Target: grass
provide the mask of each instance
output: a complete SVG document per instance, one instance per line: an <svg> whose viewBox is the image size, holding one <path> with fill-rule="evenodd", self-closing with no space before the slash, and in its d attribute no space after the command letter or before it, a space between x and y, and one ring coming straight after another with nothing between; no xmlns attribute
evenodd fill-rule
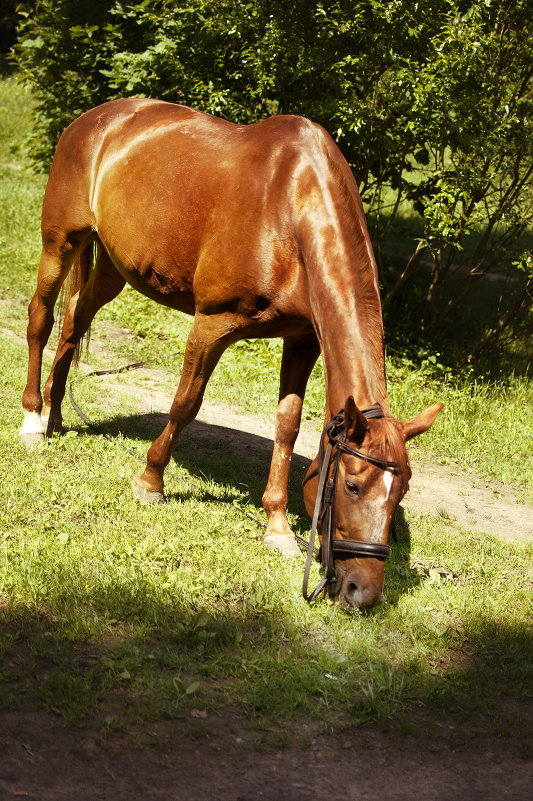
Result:
<svg viewBox="0 0 533 801"><path fill-rule="evenodd" d="M452 526L445 518L407 514L386 573L386 602L369 613L348 615L326 601L307 607L300 595L303 560L286 560L262 548L262 527L241 512L260 518L259 503L269 466L252 434L243 450L186 431L167 475L168 504L145 508L134 503L128 482L140 466L117 446L120 441L143 454L159 426L154 416L140 414L134 394L111 413L100 386L89 381L78 384L79 402L114 435L116 443L88 433L65 405L67 436L53 438L29 454L18 445L20 395L25 378L25 348L18 339L0 331L0 446L4 473L0 501L0 706L37 704L73 723L93 722L104 739L135 730L140 721L164 721L198 737L211 732L231 709L248 718L263 743L274 720L277 744L290 741L292 729L304 715L335 731L373 721L413 729L422 714L427 727L440 718L455 720L463 738L476 738L481 731L511 738L526 729L525 713L531 687L531 549ZM446 415L416 449L417 456L456 463L524 488L532 476L525 463L531 451L523 411L532 396L527 380L510 377L495 383L462 379L429 353L411 365L403 354L391 354L388 361L393 409L404 418L437 399L447 402ZM22 162L5 149L0 155L0 216L2 223L0 265L2 327L21 335L25 326L25 306L32 290L38 246L38 209L44 181L21 170ZM188 321L125 291L95 325L95 361L101 364L162 354L182 347ZM274 414L279 346L244 342L227 352L209 387L209 396L263 415ZM1 84L1 142L16 141L27 122L27 98L10 78ZM309 523L303 512L299 483L305 464L296 459L290 502L293 528L305 535ZM322 414L322 381L319 367L312 378L306 416ZM117 328L128 328L126 336L110 338Z"/></svg>
<svg viewBox="0 0 533 801"><path fill-rule="evenodd" d="M193 709L217 717L227 704L256 721L291 720L303 714L320 716L331 727L404 717L414 703L467 720L489 715L489 727L499 730L506 718L499 688L510 698L524 698L530 674L528 629L531 611L526 602L531 548L505 545L487 536L465 532L428 517L408 516L386 573L387 602L370 614L347 615L326 602L307 607L300 596L303 560L287 561L262 549L260 527L241 514L241 507L256 515L266 467L240 452L223 461L217 444L199 441L194 451L186 439L178 464L170 466L168 480L169 503L160 507L139 507L130 496L129 479L138 465L110 442L79 429L69 411L70 434L52 439L30 455L19 448L11 421L23 370L23 347L2 336L2 375L11 375L0 389L1 440L6 491L0 509L0 588L5 601L0 639L3 669L0 696L5 706L34 701L72 721L97 718L104 732L127 729L139 721L188 719ZM144 450L151 435L133 415L125 444ZM81 384L79 392L85 406L99 410L93 386ZM308 522L295 513L293 523L303 534Z"/></svg>
<svg viewBox="0 0 533 801"><path fill-rule="evenodd" d="M40 211L45 184L45 176L33 175L26 171L23 159L12 152L12 148L23 136L28 127L31 99L13 77L1 80L0 108L0 300L6 301L1 305L3 325L19 325L21 313L34 289L36 267L40 251L39 223Z"/></svg>

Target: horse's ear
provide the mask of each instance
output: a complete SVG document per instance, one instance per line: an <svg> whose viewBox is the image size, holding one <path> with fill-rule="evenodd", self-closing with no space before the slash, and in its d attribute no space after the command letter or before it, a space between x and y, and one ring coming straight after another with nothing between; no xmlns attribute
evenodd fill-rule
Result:
<svg viewBox="0 0 533 801"><path fill-rule="evenodd" d="M444 408L444 403L437 403L430 406L418 415L409 421L402 423L402 429L405 442L406 441L428 430L432 425L440 411Z"/></svg>
<svg viewBox="0 0 533 801"><path fill-rule="evenodd" d="M347 434L347 439L358 444L362 443L367 432L367 422L364 416L355 403L353 396L349 396L346 401L344 413L344 421Z"/></svg>

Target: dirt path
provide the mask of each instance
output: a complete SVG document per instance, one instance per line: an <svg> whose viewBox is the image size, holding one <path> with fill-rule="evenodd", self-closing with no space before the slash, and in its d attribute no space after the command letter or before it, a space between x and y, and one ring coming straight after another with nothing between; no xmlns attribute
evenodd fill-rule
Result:
<svg viewBox="0 0 533 801"><path fill-rule="evenodd" d="M402 505L417 512L438 515L465 528L490 533L507 540L533 540L533 509L527 505L517 503L508 487L491 480L449 468L415 462L409 491ZM238 413L219 404L205 403L197 419L206 423L227 427L237 432L258 433L272 443L273 426L246 415ZM318 435L316 429L305 425L297 440L295 453L310 459L317 455Z"/></svg>
<svg viewBox="0 0 533 801"><path fill-rule="evenodd" d="M363 727L339 739L331 735L311 736L302 742L281 749L258 745L241 730L237 735L221 721L211 735L198 740L183 734L187 724L182 722L166 742L147 749L131 742L97 743L94 731L63 727L54 716L26 711L3 714L0 757L0 801L24 798L39 801L237 801L303 801L337 797L345 801L528 801L531 796L531 764L517 754L505 740L461 743L460 732L455 732L457 743L446 744L434 739L383 731L376 727ZM144 735L154 734L149 725Z"/></svg>
<svg viewBox="0 0 533 801"><path fill-rule="evenodd" d="M518 503L509 487L494 480L466 472L462 468L426 464L413 460L413 476L410 483L410 489L401 504L407 509L426 514L438 515L441 522L456 523L466 529L489 533L509 541L533 541L533 507ZM267 422L255 416L238 412L220 403L204 401L196 421L213 427L212 433L206 426L196 427L195 433L204 437L218 437L216 426L231 429L234 442L238 440L240 434L254 434L261 438L258 443L266 452L271 452L275 421ZM169 375L161 368L143 368L140 381L137 374L129 373L118 382L111 376L104 379L107 390L115 396L134 396L141 413L154 413L167 414L172 400L171 394L153 388L160 386ZM318 432L316 425L307 423L302 426L296 445L295 454L311 460L317 454ZM0 333L25 344L25 339L9 329L0 328ZM93 343L91 347L101 356L107 354L101 340ZM87 372L95 368L83 363L81 368ZM116 335L124 337L123 329L118 329ZM46 348L48 355L53 357L54 351Z"/></svg>
<svg viewBox="0 0 533 801"><path fill-rule="evenodd" d="M426 514L438 515L441 522L457 523L463 528L493 534L509 541L533 541L533 509L529 505L518 503L509 487L490 479L466 472L461 469L427 464L415 461L409 491L402 504L407 509ZM217 438L217 426L232 430L232 439L237 443L241 434L253 434L261 438L261 445L268 454L272 451L274 431L274 420L270 423L253 416L238 412L220 403L204 401L196 421L213 427L212 435L205 426L196 426L195 433L200 436ZM141 412L167 413L172 400L170 396L152 388L158 386L156 370L153 379L149 390L137 384L109 383L113 391L130 395L133 390ZM316 425L307 423L302 426L295 448L295 454L312 460L317 452L319 434Z"/></svg>

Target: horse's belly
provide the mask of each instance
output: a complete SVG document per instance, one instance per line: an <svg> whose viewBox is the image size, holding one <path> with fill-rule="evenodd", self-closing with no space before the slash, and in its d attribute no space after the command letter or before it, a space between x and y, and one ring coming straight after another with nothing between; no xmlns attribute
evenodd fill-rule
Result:
<svg viewBox="0 0 533 801"><path fill-rule="evenodd" d="M139 291L164 304L186 311L195 310L192 298L194 275L205 235L206 225L213 200L208 198L207 181L200 180L201 176L184 174L177 157L155 158L159 155L146 147L134 146L123 159L114 160L109 156L105 159L95 184L92 203L97 233L117 268L126 280Z"/></svg>
<svg viewBox="0 0 533 801"><path fill-rule="evenodd" d="M185 313L193 315L195 311L195 301L193 291L179 282L175 282L164 273L159 273L155 268L147 268L144 273L129 270L119 267L119 271L130 285L142 294L160 304Z"/></svg>
<svg viewBox="0 0 533 801"><path fill-rule="evenodd" d="M171 251L159 252L150 252L140 246L139 241L121 242L107 240L105 233L99 233L100 238L118 271L129 284L139 292L161 304L189 314L194 314L195 306L193 290L194 267L186 261L181 263L178 257Z"/></svg>
<svg viewBox="0 0 533 801"><path fill-rule="evenodd" d="M193 284L199 249L198 233L185 224L177 200L162 205L160 196L156 204L154 187L146 187L144 192L128 193L126 180L104 195L96 211L96 228L98 235L116 267L128 283L140 292L162 304L189 313L194 313Z"/></svg>

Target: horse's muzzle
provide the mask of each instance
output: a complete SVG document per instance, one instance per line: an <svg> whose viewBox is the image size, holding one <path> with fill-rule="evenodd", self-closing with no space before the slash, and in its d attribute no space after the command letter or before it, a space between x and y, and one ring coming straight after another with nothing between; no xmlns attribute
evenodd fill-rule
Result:
<svg viewBox="0 0 533 801"><path fill-rule="evenodd" d="M352 572L348 572L343 576L339 594L339 599L343 605L349 608L370 608L380 603L383 599L383 584L371 582L367 583L363 581L361 576Z"/></svg>

